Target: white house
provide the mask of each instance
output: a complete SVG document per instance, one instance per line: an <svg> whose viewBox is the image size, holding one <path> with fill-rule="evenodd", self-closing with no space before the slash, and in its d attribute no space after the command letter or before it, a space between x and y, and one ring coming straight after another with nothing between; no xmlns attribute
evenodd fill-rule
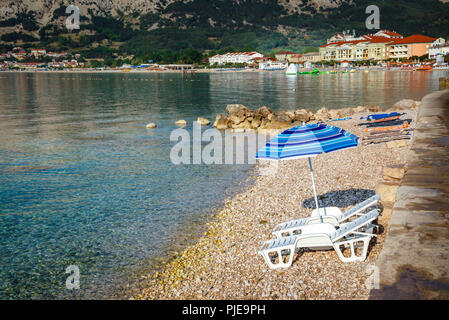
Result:
<svg viewBox="0 0 449 320"><path fill-rule="evenodd" d="M400 39L404 37L400 34L394 31L385 30L381 30L376 33L372 35L378 37L382 37L394 39Z"/></svg>
<svg viewBox="0 0 449 320"><path fill-rule="evenodd" d="M45 56L46 54L46 50L44 49L31 49L31 51L30 55L36 57Z"/></svg>
<svg viewBox="0 0 449 320"><path fill-rule="evenodd" d="M439 55L444 55L442 56L449 54L449 42L446 42L444 38L439 38L433 42L430 47L428 55L429 59L434 59Z"/></svg>
<svg viewBox="0 0 449 320"><path fill-rule="evenodd" d="M216 55L210 58L209 59L209 64L212 65L216 63L219 65L222 65L228 63L234 63L232 64L241 63L247 63L245 64L253 63L255 58L259 58L264 56L263 55L257 52L253 51L251 52L243 52L227 53L223 55Z"/></svg>

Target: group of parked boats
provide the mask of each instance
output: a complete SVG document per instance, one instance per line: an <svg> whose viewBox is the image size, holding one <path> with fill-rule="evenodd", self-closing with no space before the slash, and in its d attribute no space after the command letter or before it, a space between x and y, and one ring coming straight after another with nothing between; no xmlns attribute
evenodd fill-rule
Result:
<svg viewBox="0 0 449 320"><path fill-rule="evenodd" d="M331 70L320 70L316 68L312 70L299 71L299 70L295 64L291 64L285 71L286 75L290 75L309 74L326 74L347 73L352 73L357 71L354 69Z"/></svg>
<svg viewBox="0 0 449 320"><path fill-rule="evenodd" d="M286 75L312 74L325 74L348 73L355 73L356 71L360 71L369 72L371 69L367 69L351 68L352 67L342 69L324 70L320 70L316 68L311 70L300 71L296 64L290 64L285 71ZM444 70L448 70L449 66L446 65L436 66L435 67L430 64L419 64L421 65L398 68L378 68L372 69L378 71L395 70L420 71Z"/></svg>

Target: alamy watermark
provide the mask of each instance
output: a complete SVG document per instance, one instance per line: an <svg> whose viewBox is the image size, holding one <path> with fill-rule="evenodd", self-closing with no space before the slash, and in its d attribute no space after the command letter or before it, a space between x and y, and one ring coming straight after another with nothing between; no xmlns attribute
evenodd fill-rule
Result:
<svg viewBox="0 0 449 320"><path fill-rule="evenodd" d="M380 288L380 284L379 269L376 265L370 264L365 268L365 272L369 275L365 282L365 284L366 288L370 290L374 289L378 289Z"/></svg>
<svg viewBox="0 0 449 320"><path fill-rule="evenodd" d="M366 14L370 14L367 18L365 22L366 28L370 30L375 29L380 29L380 10L378 6L374 5L371 5L366 8L365 12Z"/></svg>
<svg viewBox="0 0 449 320"><path fill-rule="evenodd" d="M66 28L70 30L79 29L80 29L80 10L78 6L74 5L69 5L66 9L65 14L70 14L67 18L65 22Z"/></svg>
<svg viewBox="0 0 449 320"><path fill-rule="evenodd" d="M266 135L258 134L256 130L252 130L238 133L228 130L220 131L214 128L210 128L203 131L200 124L194 122L192 133L185 129L181 128L173 130L170 135L170 141L176 143L172 147L170 153L170 159L173 164L205 164L209 165L214 164L255 164L257 160L255 157L257 151L266 145L268 138ZM278 161L262 161L260 171L260 175L271 175L276 173L278 166Z"/></svg>
<svg viewBox="0 0 449 320"><path fill-rule="evenodd" d="M78 266L76 265L70 265L66 268L65 273L70 275L66 278L66 280L65 284L67 289L70 290L79 289L80 287L80 270Z"/></svg>

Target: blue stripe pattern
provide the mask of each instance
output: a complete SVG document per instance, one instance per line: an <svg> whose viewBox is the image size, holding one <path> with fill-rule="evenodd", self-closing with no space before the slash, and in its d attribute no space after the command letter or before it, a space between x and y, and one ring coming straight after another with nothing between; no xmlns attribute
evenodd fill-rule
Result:
<svg viewBox="0 0 449 320"><path fill-rule="evenodd" d="M295 158L311 156L315 156L322 153L327 153L357 146L359 141L358 137L340 128L334 126L322 124L307 124L288 129L278 135L269 142L256 154L256 158L261 159L281 160L282 159Z"/></svg>

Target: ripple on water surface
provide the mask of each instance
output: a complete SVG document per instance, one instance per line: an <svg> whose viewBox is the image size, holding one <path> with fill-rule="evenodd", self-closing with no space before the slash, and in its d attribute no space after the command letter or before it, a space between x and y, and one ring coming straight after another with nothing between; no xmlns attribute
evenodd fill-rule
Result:
<svg viewBox="0 0 449 320"><path fill-rule="evenodd" d="M129 282L135 273L141 271L168 254L169 250L182 248L199 234L204 222L214 209L221 206L223 200L245 186L251 165L173 165L170 161L170 134L176 120L184 119L190 123L186 128L191 134L191 123L199 116L213 119L230 103L242 103L252 108L266 105L273 109L339 107L373 104L388 106L403 98L418 99L438 87L438 75L430 73L372 73L366 74L328 75L288 79L281 73L195 74L47 74L5 73L0 79L0 128L2 135L0 142L0 248L0 298L92 298L117 296L116 286ZM70 291L65 288L66 268L70 265L78 265L81 273L80 290ZM148 130L144 126L151 121L157 123L158 129Z"/></svg>

